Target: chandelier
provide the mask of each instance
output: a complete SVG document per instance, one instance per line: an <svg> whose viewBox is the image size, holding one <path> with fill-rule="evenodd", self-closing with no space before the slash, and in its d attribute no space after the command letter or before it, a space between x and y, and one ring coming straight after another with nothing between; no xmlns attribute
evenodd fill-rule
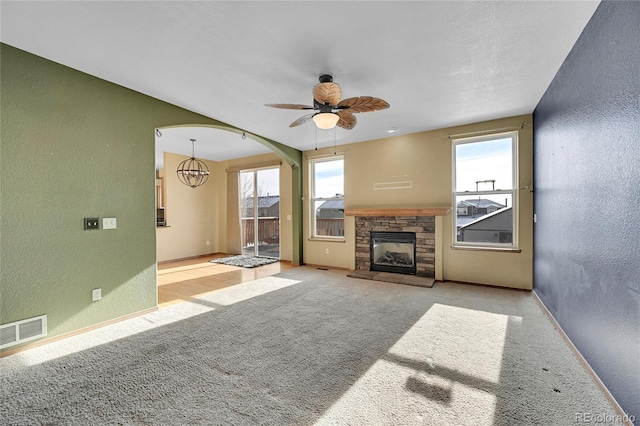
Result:
<svg viewBox="0 0 640 426"><path fill-rule="evenodd" d="M177 168L177 176L182 183L193 188L203 185L208 180L210 173L208 168L204 162L195 158L195 150L194 146L196 139L189 139L192 143L192 158L182 161Z"/></svg>

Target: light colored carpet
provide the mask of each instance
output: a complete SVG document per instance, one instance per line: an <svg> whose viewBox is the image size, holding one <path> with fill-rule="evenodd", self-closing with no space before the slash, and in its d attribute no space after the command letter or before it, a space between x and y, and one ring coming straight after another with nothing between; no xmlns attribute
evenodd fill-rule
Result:
<svg viewBox="0 0 640 426"><path fill-rule="evenodd" d="M432 289L349 278L345 272L299 267L262 279L220 290L197 299L5 358L0 359L0 424L8 425L416 425L575 425L579 415L616 417L616 413L528 292L438 282Z"/></svg>
<svg viewBox="0 0 640 426"><path fill-rule="evenodd" d="M278 259L258 256L242 255L235 255L221 258L212 259L208 262L247 268L252 268L268 264L274 263L278 261Z"/></svg>

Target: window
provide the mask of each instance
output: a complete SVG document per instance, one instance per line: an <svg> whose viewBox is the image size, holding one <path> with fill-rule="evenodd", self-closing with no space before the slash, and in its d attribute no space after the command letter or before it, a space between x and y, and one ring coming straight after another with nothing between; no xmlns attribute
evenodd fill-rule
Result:
<svg viewBox="0 0 640 426"><path fill-rule="evenodd" d="M517 131L501 134L453 140L453 196L455 205L454 214L454 246L462 247L466 246L504 248L517 248L517 193L516 189L517 175Z"/></svg>
<svg viewBox="0 0 640 426"><path fill-rule="evenodd" d="M310 209L311 213L311 237L334 238L344 239L344 161L342 156L333 156L310 160L311 188L310 187L311 199Z"/></svg>

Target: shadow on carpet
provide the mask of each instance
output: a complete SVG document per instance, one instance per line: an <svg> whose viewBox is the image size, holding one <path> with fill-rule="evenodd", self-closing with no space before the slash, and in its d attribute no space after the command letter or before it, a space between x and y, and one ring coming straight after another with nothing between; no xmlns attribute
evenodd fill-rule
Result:
<svg viewBox="0 0 640 426"><path fill-rule="evenodd" d="M215 263L247 268L252 268L264 265L273 263L278 262L278 259L257 256L241 255L235 255L222 258L213 259L208 262Z"/></svg>

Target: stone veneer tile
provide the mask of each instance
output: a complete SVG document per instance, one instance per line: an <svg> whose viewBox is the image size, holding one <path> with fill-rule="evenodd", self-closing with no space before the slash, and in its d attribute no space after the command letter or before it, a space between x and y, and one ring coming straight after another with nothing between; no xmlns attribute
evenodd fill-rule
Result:
<svg viewBox="0 0 640 426"><path fill-rule="evenodd" d="M435 269L435 216L429 216L408 217L402 216L397 217L387 216L375 217L371 216L358 216L355 218L356 224L356 270L370 270L370 231L411 232L416 232L416 262L417 276L424 277L433 278Z"/></svg>

